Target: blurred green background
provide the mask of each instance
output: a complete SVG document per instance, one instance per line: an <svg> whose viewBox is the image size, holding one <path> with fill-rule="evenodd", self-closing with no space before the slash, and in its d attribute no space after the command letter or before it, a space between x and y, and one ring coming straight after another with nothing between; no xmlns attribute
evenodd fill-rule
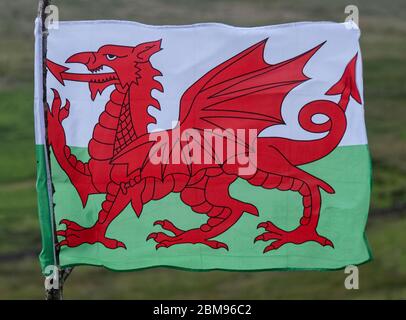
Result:
<svg viewBox="0 0 406 320"><path fill-rule="evenodd" d="M182 24L213 21L242 26L251 26L298 21L311 21L322 20L345 21L344 7L350 3L359 7L364 73L365 101L368 135L373 160L374 176L371 210L367 231L375 260L360 267L360 289L349 291L343 285L345 275L343 271L318 272L189 272L161 268L128 273L117 273L95 267L77 267L68 280L65 289L65 298L156 299L182 298L207 299L225 298L244 299L322 299L406 298L406 125L406 0L382 1L376 0L352 1L330 1L316 0L298 1L284 0L272 1L226 0L104 0L94 1L71 0L52 2L59 6L60 20L109 19L126 19L151 24ZM40 238L36 207L33 107L33 22L36 15L36 2L31 0L0 1L0 236L0 299L43 299L44 291L37 256L40 249Z"/></svg>

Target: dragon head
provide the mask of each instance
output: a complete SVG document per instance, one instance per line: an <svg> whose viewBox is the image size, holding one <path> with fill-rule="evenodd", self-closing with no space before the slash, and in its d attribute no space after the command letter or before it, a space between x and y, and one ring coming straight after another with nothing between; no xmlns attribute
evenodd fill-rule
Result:
<svg viewBox="0 0 406 320"><path fill-rule="evenodd" d="M64 80L88 82L92 99L95 99L97 92L101 93L107 87L114 84L121 85L122 88L128 88L133 84L138 85L143 72L151 72L153 69L149 61L151 56L155 53L161 50L161 40L142 43L136 46L105 45L93 52L79 52L69 57L65 63L79 63L84 64L91 73L87 74L83 73L71 73L67 72L68 68L55 63L47 59L47 67L60 83L64 84ZM108 67L110 71L102 73L103 67Z"/></svg>

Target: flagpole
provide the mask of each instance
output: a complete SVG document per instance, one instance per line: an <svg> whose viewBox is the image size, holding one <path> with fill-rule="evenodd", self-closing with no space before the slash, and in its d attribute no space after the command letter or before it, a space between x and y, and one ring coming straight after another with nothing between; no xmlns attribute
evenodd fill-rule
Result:
<svg viewBox="0 0 406 320"><path fill-rule="evenodd" d="M49 287L45 287L45 300L63 300L63 287L64 283L74 268L61 268L59 261L59 253L58 242L56 234L56 227L53 206L53 194L54 190L52 184L48 182L48 191L52 233L54 253L54 264L53 273L46 278L45 283L50 283L51 279L53 285ZM46 9L50 4L50 0L39 0L38 15L41 21L42 57L42 98L44 109L45 137L46 157L45 158L47 173L47 179L51 182L50 154L50 150L47 137L47 117L46 113L47 103L47 90L46 81L47 69L46 65L47 47L48 27L46 21Z"/></svg>

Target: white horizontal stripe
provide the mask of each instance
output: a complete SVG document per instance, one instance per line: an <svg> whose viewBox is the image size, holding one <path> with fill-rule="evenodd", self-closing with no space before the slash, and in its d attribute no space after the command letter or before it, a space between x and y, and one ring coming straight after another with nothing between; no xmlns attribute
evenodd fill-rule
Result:
<svg viewBox="0 0 406 320"><path fill-rule="evenodd" d="M265 60L272 64L286 60L303 53L321 43L327 41L325 45L315 54L305 67L304 72L311 79L291 91L283 103L282 112L286 125L275 126L265 130L261 135L290 137L296 139L313 139L324 136L306 132L298 125L297 116L301 107L310 101L324 99L338 101L339 96L333 97L323 95L327 90L340 79L346 65L359 50L359 29L350 23L311 22L249 28L234 27L215 23L180 26L153 26L123 21L83 21L79 22L60 22L58 30L51 30L48 39L48 58L57 63L65 65L65 60L74 53L85 51L96 51L101 45L112 44L134 46L143 42L162 39L162 50L151 57L152 65L163 73L159 79L165 90L164 94L153 90L153 96L159 100L162 110L148 109L157 119L157 125L150 125L149 130L170 128L172 122L178 119L180 98L189 86L214 67L259 41L269 37L265 52ZM95 101L91 101L88 84L68 81L64 87L48 72L48 103L52 102L52 93L49 88L55 88L60 92L63 102L67 97L71 102L70 116L63 122L68 144L73 146L86 147L99 116L109 98L111 89L105 90L102 96L98 95ZM347 131L340 145L355 145L367 143L365 130L363 106L351 99L347 112L348 126ZM362 71L361 58L359 53L357 64L357 86L363 98ZM72 72L88 72L84 66L77 64L68 65Z"/></svg>

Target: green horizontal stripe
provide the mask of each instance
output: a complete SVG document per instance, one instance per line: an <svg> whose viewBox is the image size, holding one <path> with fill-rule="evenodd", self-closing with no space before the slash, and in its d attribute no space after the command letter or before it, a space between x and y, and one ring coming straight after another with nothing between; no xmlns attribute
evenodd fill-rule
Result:
<svg viewBox="0 0 406 320"><path fill-rule="evenodd" d="M207 216L195 213L180 200L179 194L171 194L161 200L148 203L138 219L130 205L112 222L107 231L107 236L125 242L127 250L121 249L109 250L98 244L93 245L85 244L75 248L63 247L60 254L60 261L63 266L84 264L99 265L115 270L132 270L158 266L167 266L197 270L221 269L230 270L303 269L336 269L351 264L360 264L370 259L370 254L364 232L369 206L371 175L371 168L368 147L364 145L340 147L323 159L300 168L325 181L335 189L336 193L331 195L322 191L322 206L319 224L317 232L333 241L335 248L323 247L316 243L310 242L299 245L288 244L275 251L263 255L262 250L268 243L260 241L254 244L253 239L263 231L256 229L257 224L264 221L271 221L276 225L288 230L296 228L303 211L301 198L298 193L290 191L268 190L250 185L242 179L237 180L231 187L231 195L240 200L256 205L260 213L258 217L245 213L234 226L214 239L227 243L230 250L215 250L200 244L177 245L167 248L155 249L155 243L151 240L146 243L146 238L151 232L164 231L158 226L153 226L154 221L167 218L180 228L185 230L198 227L207 221ZM104 195L100 194L90 196L86 208L82 208L79 197L65 174L53 158L52 169L55 192L54 196L56 223L65 218L87 227L93 225L96 220ZM86 148L73 148L73 152L82 160L88 159ZM40 215L43 225L48 223L44 215ZM48 248L49 235L44 241L44 246Z"/></svg>
<svg viewBox="0 0 406 320"><path fill-rule="evenodd" d="M48 265L54 265L53 243L52 228L50 213L48 190L47 189L47 177L45 161L45 154L44 145L36 145L37 176L36 184L37 194L38 211L41 231L42 239L42 249L40 253L39 257L41 268L43 272Z"/></svg>

